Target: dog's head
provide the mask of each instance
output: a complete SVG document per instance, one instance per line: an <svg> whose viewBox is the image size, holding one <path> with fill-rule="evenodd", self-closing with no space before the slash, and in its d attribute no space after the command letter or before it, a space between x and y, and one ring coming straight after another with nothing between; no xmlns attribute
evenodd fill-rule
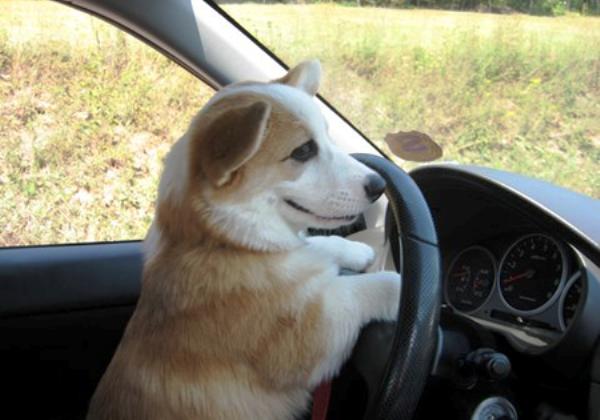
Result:
<svg viewBox="0 0 600 420"><path fill-rule="evenodd" d="M167 159L159 193L159 209L167 212L187 206L185 217L158 214L158 230L169 230L166 224L201 223L235 243L255 249L282 249L299 242L298 232L308 227L331 228L350 223L381 195L386 184L380 176L336 147L329 138L327 123L314 98L320 83L320 64L314 60L300 63L282 78L269 83L245 83L230 85L216 94L194 120L188 132L174 147ZM181 233L193 234L194 228L182 226Z"/></svg>

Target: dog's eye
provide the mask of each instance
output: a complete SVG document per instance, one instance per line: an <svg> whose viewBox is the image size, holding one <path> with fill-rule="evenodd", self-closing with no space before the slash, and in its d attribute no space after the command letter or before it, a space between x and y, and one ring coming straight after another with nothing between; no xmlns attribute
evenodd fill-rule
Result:
<svg viewBox="0 0 600 420"><path fill-rule="evenodd" d="M293 150L290 156L293 159L300 162L305 162L318 154L318 147L315 141L312 139Z"/></svg>

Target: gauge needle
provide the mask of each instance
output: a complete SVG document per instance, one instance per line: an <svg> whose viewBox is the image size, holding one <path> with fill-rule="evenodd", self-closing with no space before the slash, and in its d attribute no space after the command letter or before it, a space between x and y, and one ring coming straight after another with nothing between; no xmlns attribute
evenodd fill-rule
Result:
<svg viewBox="0 0 600 420"><path fill-rule="evenodd" d="M504 284L509 284L516 281L520 280L524 278L530 278L534 275L535 271L535 270L530 269L523 273L511 276L504 280Z"/></svg>

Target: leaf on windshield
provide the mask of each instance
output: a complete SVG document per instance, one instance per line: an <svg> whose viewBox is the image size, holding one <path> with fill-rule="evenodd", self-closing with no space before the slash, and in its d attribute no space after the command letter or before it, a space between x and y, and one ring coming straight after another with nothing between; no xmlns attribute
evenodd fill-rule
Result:
<svg viewBox="0 0 600 420"><path fill-rule="evenodd" d="M428 162L440 158L443 154L442 148L431 137L424 133L415 131L404 132L400 131L396 133L389 133L385 136L385 140L389 147L390 151L403 160L418 162Z"/></svg>

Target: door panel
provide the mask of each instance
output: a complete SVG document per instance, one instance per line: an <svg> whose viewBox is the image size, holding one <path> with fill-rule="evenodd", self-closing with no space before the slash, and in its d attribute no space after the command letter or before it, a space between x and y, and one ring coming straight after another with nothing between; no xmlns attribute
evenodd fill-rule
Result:
<svg viewBox="0 0 600 420"><path fill-rule="evenodd" d="M88 402L118 343L128 320L132 313L139 293L142 265L140 242L0 249L0 368L3 393L1 397L3 418L74 419L84 418Z"/></svg>
<svg viewBox="0 0 600 420"><path fill-rule="evenodd" d="M77 245L0 249L0 317L39 313L60 312L83 308L88 308L132 304L136 301L139 291L142 266L141 242L124 242L122 243Z"/></svg>

